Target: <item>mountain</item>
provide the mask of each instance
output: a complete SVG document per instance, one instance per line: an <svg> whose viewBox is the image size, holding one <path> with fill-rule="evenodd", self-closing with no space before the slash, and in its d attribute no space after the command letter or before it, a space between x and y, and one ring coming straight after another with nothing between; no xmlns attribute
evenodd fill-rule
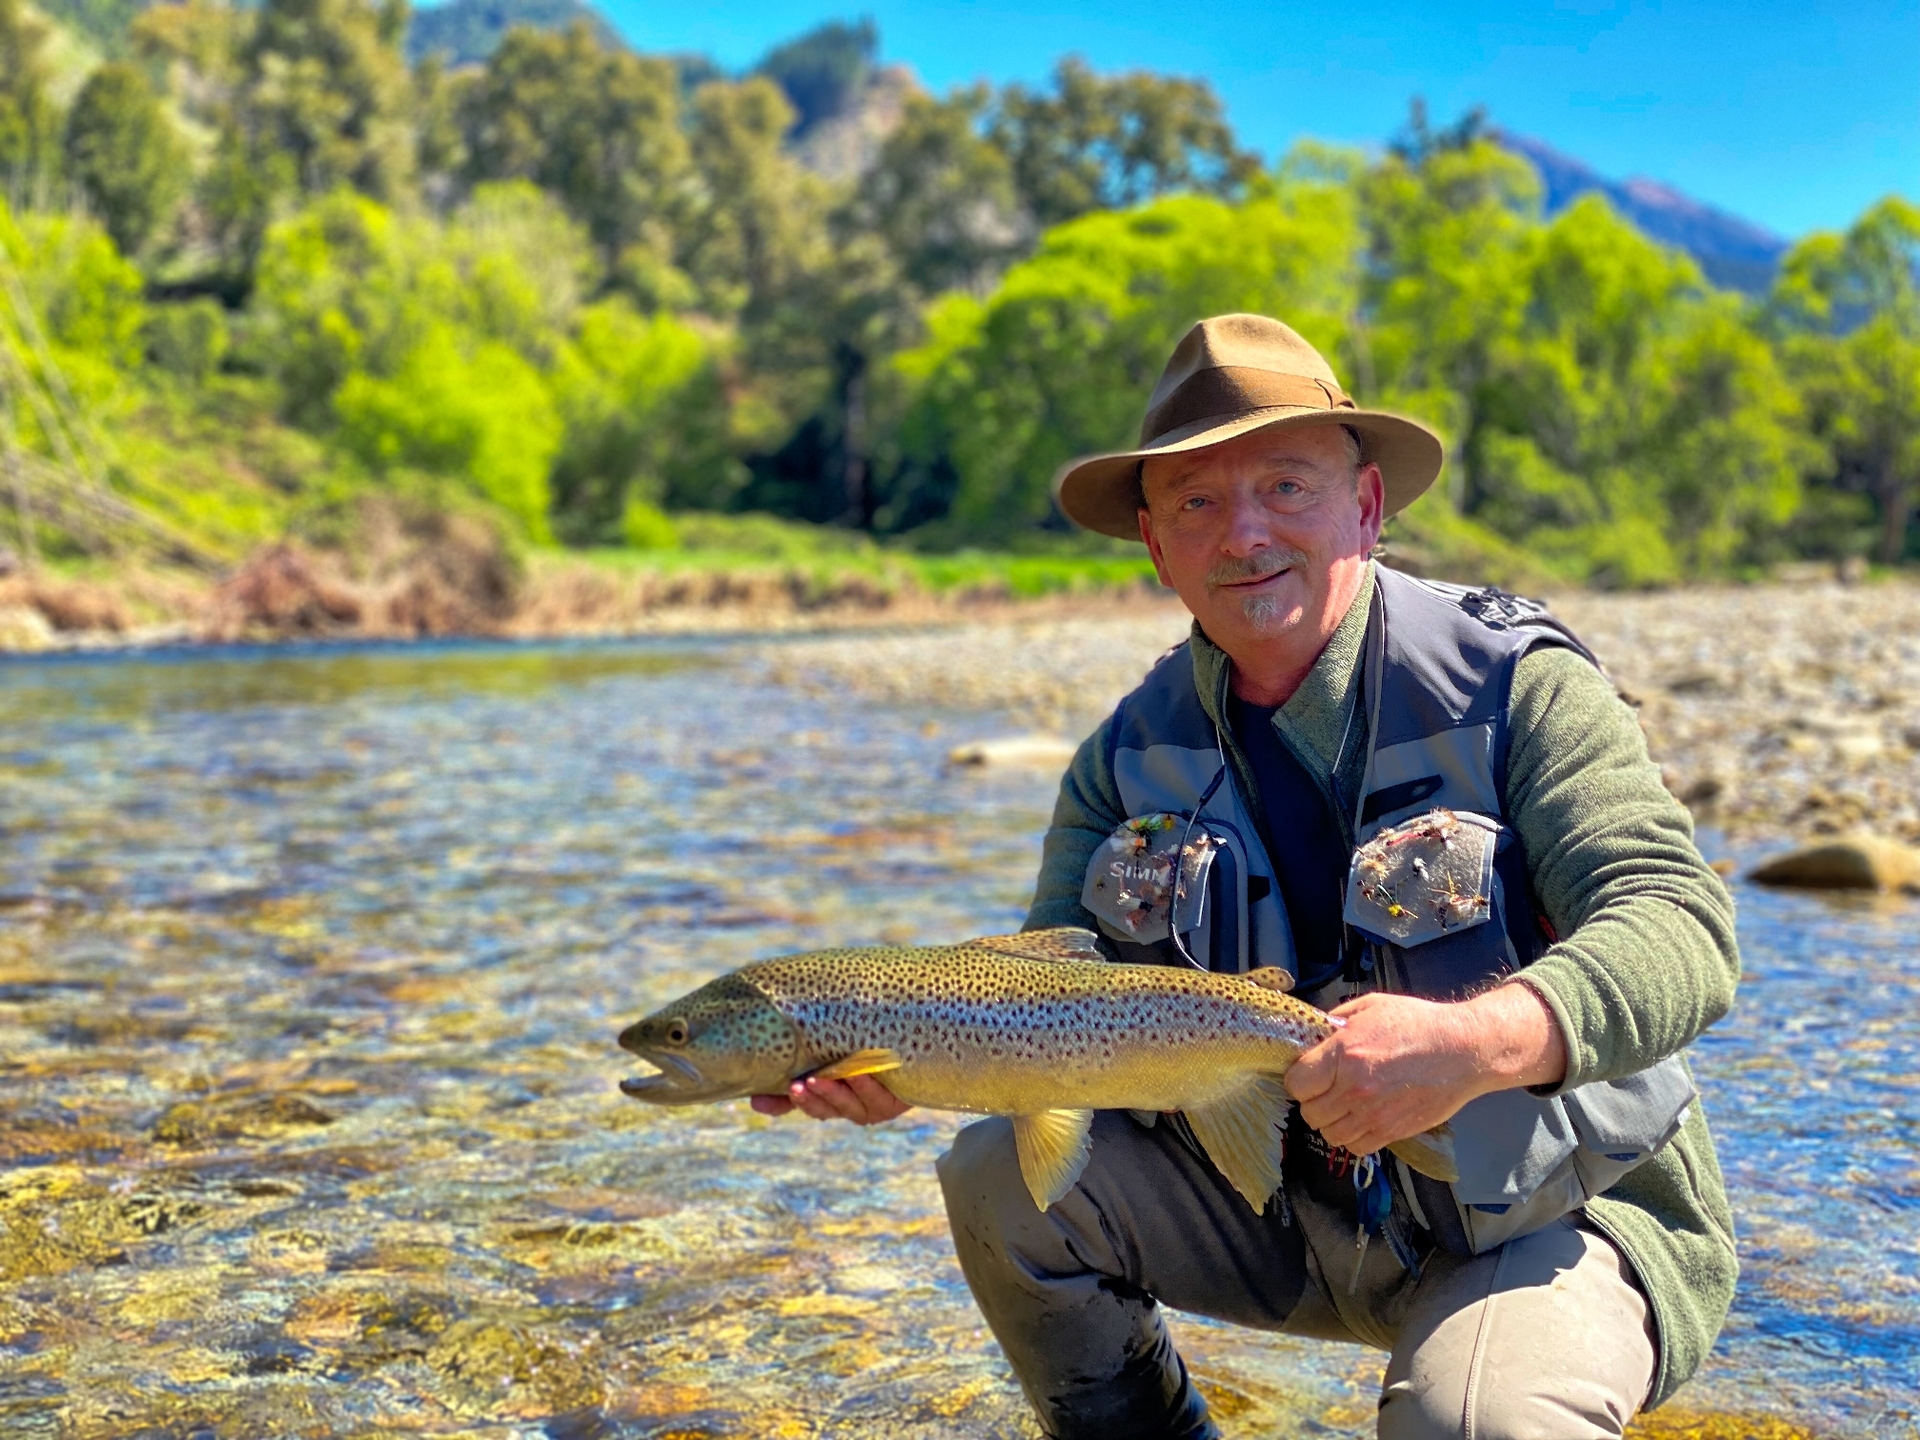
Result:
<svg viewBox="0 0 1920 1440"><path fill-rule="evenodd" d="M1554 214L1582 195L1594 192L1604 195L1617 211L1653 239L1689 252L1713 284L1755 295L1767 291L1789 242L1755 225L1696 200L1665 184L1636 176L1619 182L1605 178L1588 165L1535 139L1496 129L1488 133L1499 146L1529 161L1542 178L1547 214Z"/></svg>
<svg viewBox="0 0 1920 1440"><path fill-rule="evenodd" d="M418 7L412 14L406 47L409 60L415 63L438 52L449 67L482 63L491 55L509 29L519 24L547 30L564 28L577 21L585 22L605 46L619 49L623 43L600 12L584 0L449 0L445 3Z"/></svg>

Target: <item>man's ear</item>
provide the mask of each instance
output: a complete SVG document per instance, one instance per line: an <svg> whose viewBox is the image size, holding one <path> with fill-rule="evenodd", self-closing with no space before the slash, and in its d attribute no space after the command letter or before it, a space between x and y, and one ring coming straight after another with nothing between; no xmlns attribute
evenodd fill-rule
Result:
<svg viewBox="0 0 1920 1440"><path fill-rule="evenodd" d="M1163 587L1170 589L1174 587L1152 528L1150 511L1143 505L1137 508L1137 519L1141 538L1147 547L1159 580Z"/></svg>
<svg viewBox="0 0 1920 1440"><path fill-rule="evenodd" d="M1356 494L1363 545L1362 554L1370 553L1379 541L1385 518L1384 480L1377 464L1370 462L1362 466L1356 481Z"/></svg>

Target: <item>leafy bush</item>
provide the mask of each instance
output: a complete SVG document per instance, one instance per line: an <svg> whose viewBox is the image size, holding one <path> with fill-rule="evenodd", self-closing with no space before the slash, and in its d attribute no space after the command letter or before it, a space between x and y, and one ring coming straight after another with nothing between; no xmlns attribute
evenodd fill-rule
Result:
<svg viewBox="0 0 1920 1440"><path fill-rule="evenodd" d="M217 369L229 350L230 334L225 312L218 302L205 296L188 301L154 306L147 315L144 332L147 357L156 367L186 381L202 383Z"/></svg>

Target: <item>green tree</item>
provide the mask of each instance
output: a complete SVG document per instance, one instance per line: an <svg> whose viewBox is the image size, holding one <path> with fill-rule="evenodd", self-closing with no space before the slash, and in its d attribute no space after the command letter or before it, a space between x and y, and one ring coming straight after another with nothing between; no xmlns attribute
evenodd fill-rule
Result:
<svg viewBox="0 0 1920 1440"><path fill-rule="evenodd" d="M1497 350L1520 329L1526 305L1526 247L1539 222L1539 182L1530 165L1481 140L1430 149L1413 160L1396 153L1362 173L1356 186L1366 229L1366 283L1352 337L1352 383L1360 397L1409 408L1437 419L1450 436L1458 504L1470 513L1479 498L1471 471L1461 460L1474 454L1486 382Z"/></svg>
<svg viewBox="0 0 1920 1440"><path fill-rule="evenodd" d="M391 201L406 196L414 174L410 76L401 49L407 25L407 0L264 0L243 52L244 78L236 115L252 156L285 155L301 191L321 195L345 183L374 198Z"/></svg>
<svg viewBox="0 0 1920 1440"><path fill-rule="evenodd" d="M700 202L690 213L680 240L684 267L699 286L706 311L719 315L738 314L750 325L765 322L825 256L827 195L822 183L793 162L781 143L792 122L793 110L773 82L754 77L739 83L713 82L701 87L693 97L691 124L692 154L700 185Z"/></svg>
<svg viewBox="0 0 1920 1440"><path fill-rule="evenodd" d="M57 172L59 137L59 115L48 92L49 78L43 53L48 28L28 10L22 0L0 0L0 186L15 194L27 194L52 179Z"/></svg>
<svg viewBox="0 0 1920 1440"><path fill-rule="evenodd" d="M340 191L270 230L262 255L253 308L255 319L252 361L279 379L290 419L316 429L329 424L335 392L356 372L386 378L398 375L416 349L444 332L464 355L487 343L503 344L539 371L555 363L572 327L592 255L584 238L552 201L525 184L482 187L446 224L395 213L360 195Z"/></svg>
<svg viewBox="0 0 1920 1440"><path fill-rule="evenodd" d="M1889 564L1911 554L1914 508L1920 497L1920 268L1920 207L1893 196L1874 206L1843 235L1823 233L1810 236L1788 254L1772 299L1773 316L1785 335L1787 360L1807 399L1813 433L1827 448L1832 483L1842 492L1865 493L1878 513L1877 559Z"/></svg>
<svg viewBox="0 0 1920 1440"><path fill-rule="evenodd" d="M987 126L988 137L1009 159L1018 193L1036 225L1044 229L1095 210L1124 209L1173 191L1195 191L1231 197L1259 170L1258 158L1238 148L1214 92L1204 82L1138 71L1100 77L1078 58L1067 58L1055 68L1050 92L1014 84L1002 91Z"/></svg>
<svg viewBox="0 0 1920 1440"><path fill-rule="evenodd" d="M1173 342L1196 317L1242 309L1281 316L1324 351L1337 352L1354 302L1359 231L1350 193L1333 185L1298 182L1237 206L1202 197L1173 197L1125 214L1094 214L1048 233L1034 256L1013 267L989 300L954 294L933 305L927 342L897 357L891 371L905 391L898 467L882 515L883 523L902 527L943 513L950 537L1006 542L1050 520L1050 477L1072 455L1131 444L1147 396Z"/></svg>
<svg viewBox="0 0 1920 1440"><path fill-rule="evenodd" d="M744 470L730 453L723 369L714 338L671 315L641 316L621 296L587 307L556 374L553 387L566 434L552 474L556 532L571 543L614 544L626 539L627 518L635 506L722 509L744 480Z"/></svg>
<svg viewBox="0 0 1920 1440"><path fill-rule="evenodd" d="M69 112L66 130L66 168L123 254L137 256L169 217L184 188L186 155L172 124L140 68L124 62L108 62L88 78Z"/></svg>
<svg viewBox="0 0 1920 1440"><path fill-rule="evenodd" d="M380 469L404 466L456 476L512 517L531 539L550 539L548 471L564 435L551 395L540 374L510 347L493 340L474 343L443 325L434 325L389 376L353 372L343 382L333 401L343 441L368 464Z"/></svg>
<svg viewBox="0 0 1920 1440"><path fill-rule="evenodd" d="M659 264L670 263L676 233L682 225L692 172L688 141L680 123L678 82L670 62L603 48L587 25L577 24L558 35L521 28L510 31L481 74L466 87L458 106L467 181L526 179L555 195L587 228L610 268L635 249Z"/></svg>
<svg viewBox="0 0 1920 1440"><path fill-rule="evenodd" d="M1031 240L1013 183L1012 168L1004 153L978 132L991 98L985 85L959 91L943 101L920 95L910 97L898 127L884 141L876 160L836 218L836 227L845 235L876 234L897 259L902 278L925 298L956 287L983 293L997 275Z"/></svg>

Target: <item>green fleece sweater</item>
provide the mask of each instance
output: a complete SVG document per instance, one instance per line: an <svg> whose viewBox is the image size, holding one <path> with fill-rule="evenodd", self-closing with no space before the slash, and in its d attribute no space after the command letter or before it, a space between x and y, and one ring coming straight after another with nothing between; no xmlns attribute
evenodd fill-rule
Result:
<svg viewBox="0 0 1920 1440"><path fill-rule="evenodd" d="M1524 980L1542 996L1563 1031L1570 1060L1563 1089L1635 1073L1681 1050L1730 1009L1739 973L1731 896L1694 846L1690 817L1662 786L1634 715L1597 670L1571 651L1553 646L1529 653L1516 666L1511 701L1513 739L1502 790L1505 817L1521 844L1540 909L1562 938L1524 971ZM1660 1362L1648 1408L1663 1402L1696 1371L1725 1321L1737 1274L1731 1215L1704 1115L1696 1103L1675 1141L1586 1207L1590 1221L1620 1245L1650 1298L1660 1342ZM1364 716L1349 729L1373 588L1369 580L1298 691L1273 716L1276 730L1327 797L1351 844L1351 823L1368 747ZM1126 816L1114 778L1110 725L1103 725L1081 746L1061 784L1027 928L1096 924L1079 902L1086 866L1096 849ZM1195 625L1191 641L1199 698L1212 714L1227 658ZM1252 770L1225 716L1215 714L1242 794L1260 804Z"/></svg>

